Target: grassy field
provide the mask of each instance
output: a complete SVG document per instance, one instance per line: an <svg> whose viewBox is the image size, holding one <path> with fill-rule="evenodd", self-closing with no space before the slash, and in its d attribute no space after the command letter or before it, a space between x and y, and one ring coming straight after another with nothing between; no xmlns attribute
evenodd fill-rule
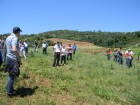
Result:
<svg viewBox="0 0 140 105"><path fill-rule="evenodd" d="M7 74L0 72L0 105L139 105L140 103L140 61L134 59L132 68L128 69L125 64L125 59L124 61L124 65L120 65L116 62L113 61L113 56L111 61L107 61L105 52L104 52L103 48L99 48L97 47L79 47L77 51L75 56L73 57L73 61L67 61L67 65L58 67L52 67L53 56L52 53L52 46L48 50L48 54L43 56L41 48L37 54L32 52L33 49L29 49L29 54L27 60L22 60L23 65L21 67L21 73L20 77L16 79L15 84L15 88L17 91L17 96L11 98L7 98L5 89L5 85L7 80ZM140 50L140 48L132 48L135 54L135 58L137 58L137 55Z"/></svg>

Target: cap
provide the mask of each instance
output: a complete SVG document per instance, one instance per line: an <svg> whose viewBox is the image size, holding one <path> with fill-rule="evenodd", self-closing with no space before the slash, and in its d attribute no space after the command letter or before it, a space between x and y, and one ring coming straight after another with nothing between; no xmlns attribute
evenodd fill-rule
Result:
<svg viewBox="0 0 140 105"><path fill-rule="evenodd" d="M19 31L22 32L22 30L18 27L14 27L13 29L14 33L15 31Z"/></svg>
<svg viewBox="0 0 140 105"><path fill-rule="evenodd" d="M130 47L128 50L129 51L131 51Z"/></svg>

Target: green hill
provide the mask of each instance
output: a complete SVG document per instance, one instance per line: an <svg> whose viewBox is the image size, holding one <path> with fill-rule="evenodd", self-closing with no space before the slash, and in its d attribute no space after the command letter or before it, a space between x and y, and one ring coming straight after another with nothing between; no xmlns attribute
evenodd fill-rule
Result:
<svg viewBox="0 0 140 105"><path fill-rule="evenodd" d="M97 31L99 32L91 31L81 31L65 30L56 30L54 31L50 31L37 34L23 35L21 35L20 39L26 38L30 42L34 42L32 41L37 40L41 42L42 41L49 38L61 38L71 40L84 41L88 42L93 43L96 45L106 47L119 47L121 46L126 47L137 44L138 43L140 43L140 31L134 32L107 32ZM3 35L7 35L9 34L5 34Z"/></svg>

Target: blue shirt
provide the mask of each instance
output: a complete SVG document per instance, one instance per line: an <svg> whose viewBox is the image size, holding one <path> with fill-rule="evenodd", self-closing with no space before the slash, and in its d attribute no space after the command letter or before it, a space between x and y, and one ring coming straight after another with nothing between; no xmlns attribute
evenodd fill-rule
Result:
<svg viewBox="0 0 140 105"><path fill-rule="evenodd" d="M11 34L11 35L7 37L6 42L7 56L11 58L12 59L17 59L16 55L15 54L12 50L12 46L16 46L18 53L19 51L19 45L17 36L15 34Z"/></svg>
<svg viewBox="0 0 140 105"><path fill-rule="evenodd" d="M72 46L73 50L76 50L76 45L74 45Z"/></svg>

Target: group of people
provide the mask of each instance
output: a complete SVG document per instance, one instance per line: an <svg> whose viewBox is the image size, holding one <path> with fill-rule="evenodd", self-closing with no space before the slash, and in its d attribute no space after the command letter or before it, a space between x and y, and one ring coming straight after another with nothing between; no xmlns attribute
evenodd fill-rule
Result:
<svg viewBox="0 0 140 105"><path fill-rule="evenodd" d="M66 60L72 60L72 55L75 54L76 50L76 44L74 43L71 47L71 43L70 45L69 43L67 47L64 47L66 46L61 43L63 42L59 42L55 43L55 44L53 48L53 52L54 58L52 67L53 66L54 67L62 65L66 65Z"/></svg>
<svg viewBox="0 0 140 105"><path fill-rule="evenodd" d="M114 51L114 61L118 62L120 62L118 63L122 65L123 63L123 59L125 56L126 60L126 64L128 68L132 67L133 55L134 55L133 51L129 48L124 54L124 52L122 47L120 47L120 50L116 49ZM110 60L111 58L111 49L108 49L107 52L107 59Z"/></svg>
<svg viewBox="0 0 140 105"><path fill-rule="evenodd" d="M20 65L22 64L21 62L21 58L23 55L26 60L26 56L28 53L28 47L29 47L28 43L26 39L23 41L18 41L18 37L21 35L19 34L23 31L18 27L14 27L13 30L13 34L9 35L5 40L0 40L0 51L1 65L4 61L5 63L5 68L4 72L8 72L9 75L8 76L6 87L7 96L11 96L10 97L15 95L15 90L13 85L16 77L18 77L20 74ZM67 56L67 60L72 60L72 55L75 54L76 50L76 45L71 46L71 44L69 44L66 48L63 44L62 46L62 41L61 43L57 42L54 46L53 48L54 56L53 67L62 65L64 64L65 66L66 62L66 58ZM44 55L45 53L46 55L47 51L48 44L44 41L42 45L43 53ZM34 41L34 52L37 52L38 50L38 45L37 41ZM60 56L61 58L61 64L59 64L60 60Z"/></svg>

